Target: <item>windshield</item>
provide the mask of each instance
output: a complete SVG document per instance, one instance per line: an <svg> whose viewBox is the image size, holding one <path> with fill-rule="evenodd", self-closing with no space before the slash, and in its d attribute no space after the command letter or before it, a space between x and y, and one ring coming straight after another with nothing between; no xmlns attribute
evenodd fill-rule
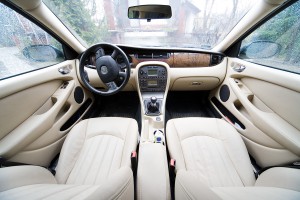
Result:
<svg viewBox="0 0 300 200"><path fill-rule="evenodd" d="M252 6L254 2L253 0L150 0L70 0L66 1L58 0L44 0L44 2L61 20L86 47L99 42L107 42L115 44L122 44L134 46L161 47L197 48L204 49L211 49L223 39ZM127 15L128 7L142 4L163 4L172 6L172 17L169 19L154 19L149 22L146 20L128 19Z"/></svg>

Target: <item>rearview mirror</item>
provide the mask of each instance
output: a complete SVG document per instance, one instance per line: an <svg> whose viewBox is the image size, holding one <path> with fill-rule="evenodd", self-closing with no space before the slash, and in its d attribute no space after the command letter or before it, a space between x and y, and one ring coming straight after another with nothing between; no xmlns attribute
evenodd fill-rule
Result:
<svg viewBox="0 0 300 200"><path fill-rule="evenodd" d="M64 57L62 52L56 48L52 46L48 45L30 45L32 46L25 47L22 52L24 56L28 59L39 62L44 62L55 61L58 59L63 59Z"/></svg>
<svg viewBox="0 0 300 200"><path fill-rule="evenodd" d="M128 18L131 19L145 19L149 20L154 19L168 19L172 17L172 13L171 8L169 5L140 5L138 6L129 7L128 10Z"/></svg>
<svg viewBox="0 0 300 200"><path fill-rule="evenodd" d="M265 58L269 58L279 53L281 49L281 45L271 41L265 41L261 40L263 41L255 41L246 46L243 47L240 52L239 56L240 58L249 59L256 58L254 59Z"/></svg>

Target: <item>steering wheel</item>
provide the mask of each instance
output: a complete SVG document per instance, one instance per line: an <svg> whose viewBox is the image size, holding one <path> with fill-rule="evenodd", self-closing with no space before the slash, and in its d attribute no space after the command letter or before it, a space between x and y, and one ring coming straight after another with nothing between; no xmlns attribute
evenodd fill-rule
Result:
<svg viewBox="0 0 300 200"><path fill-rule="evenodd" d="M112 95L118 92L123 89L129 80L131 67L128 58L124 52L118 47L112 44L106 43L100 43L92 46L85 51L82 55L80 59L79 67L79 71L81 79L85 86L91 91L97 94L105 96ZM107 91L103 90L97 89L90 84L88 78L87 74L83 68L86 67L96 70L101 81L107 86ZM113 51L111 55L105 55L104 49L112 49ZM116 61L120 54L122 58L122 64L120 64ZM92 63L93 65L88 64L87 61Z"/></svg>

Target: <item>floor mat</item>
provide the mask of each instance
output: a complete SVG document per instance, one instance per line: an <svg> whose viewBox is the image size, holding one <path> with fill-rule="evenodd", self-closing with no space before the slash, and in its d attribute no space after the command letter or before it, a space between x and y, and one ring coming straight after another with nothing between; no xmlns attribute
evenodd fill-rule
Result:
<svg viewBox="0 0 300 200"><path fill-rule="evenodd" d="M141 118L140 115L140 104L138 94L137 92L120 92L116 94L111 96L96 96L95 99L95 103L93 108L91 109L93 110L89 117L119 117L132 118L137 120L140 129Z"/></svg>
<svg viewBox="0 0 300 200"><path fill-rule="evenodd" d="M211 109L211 106L208 101L208 92L206 91L202 92L196 91L198 92L169 92L167 99L166 107L167 113L167 119L179 118L188 117L215 117L215 116Z"/></svg>

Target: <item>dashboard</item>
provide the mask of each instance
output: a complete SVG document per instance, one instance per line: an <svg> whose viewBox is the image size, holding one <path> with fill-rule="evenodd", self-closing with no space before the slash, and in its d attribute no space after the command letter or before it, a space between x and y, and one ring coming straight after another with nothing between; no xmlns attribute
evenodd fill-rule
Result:
<svg viewBox="0 0 300 200"><path fill-rule="evenodd" d="M150 48L143 48L117 45L123 50L127 56L131 66L131 75L129 81L124 89L126 91L132 91L137 90L136 78L139 72L136 69L137 65L146 61L159 61L168 64L170 68L169 72L170 80L169 90L178 91L208 90L211 90L215 88L222 82L225 77L226 71L226 58L223 54L214 52L193 50L194 49L182 49ZM86 70L91 84L95 87L100 88L104 87L104 84L100 81L96 71L88 68ZM103 54L110 55L112 54L112 50L108 49L103 49ZM92 54L88 64L93 65L95 55ZM122 65L123 61L123 57L119 56L116 59L118 63ZM156 73L157 72L149 70L149 73ZM149 82L149 84L158 84L153 82Z"/></svg>

